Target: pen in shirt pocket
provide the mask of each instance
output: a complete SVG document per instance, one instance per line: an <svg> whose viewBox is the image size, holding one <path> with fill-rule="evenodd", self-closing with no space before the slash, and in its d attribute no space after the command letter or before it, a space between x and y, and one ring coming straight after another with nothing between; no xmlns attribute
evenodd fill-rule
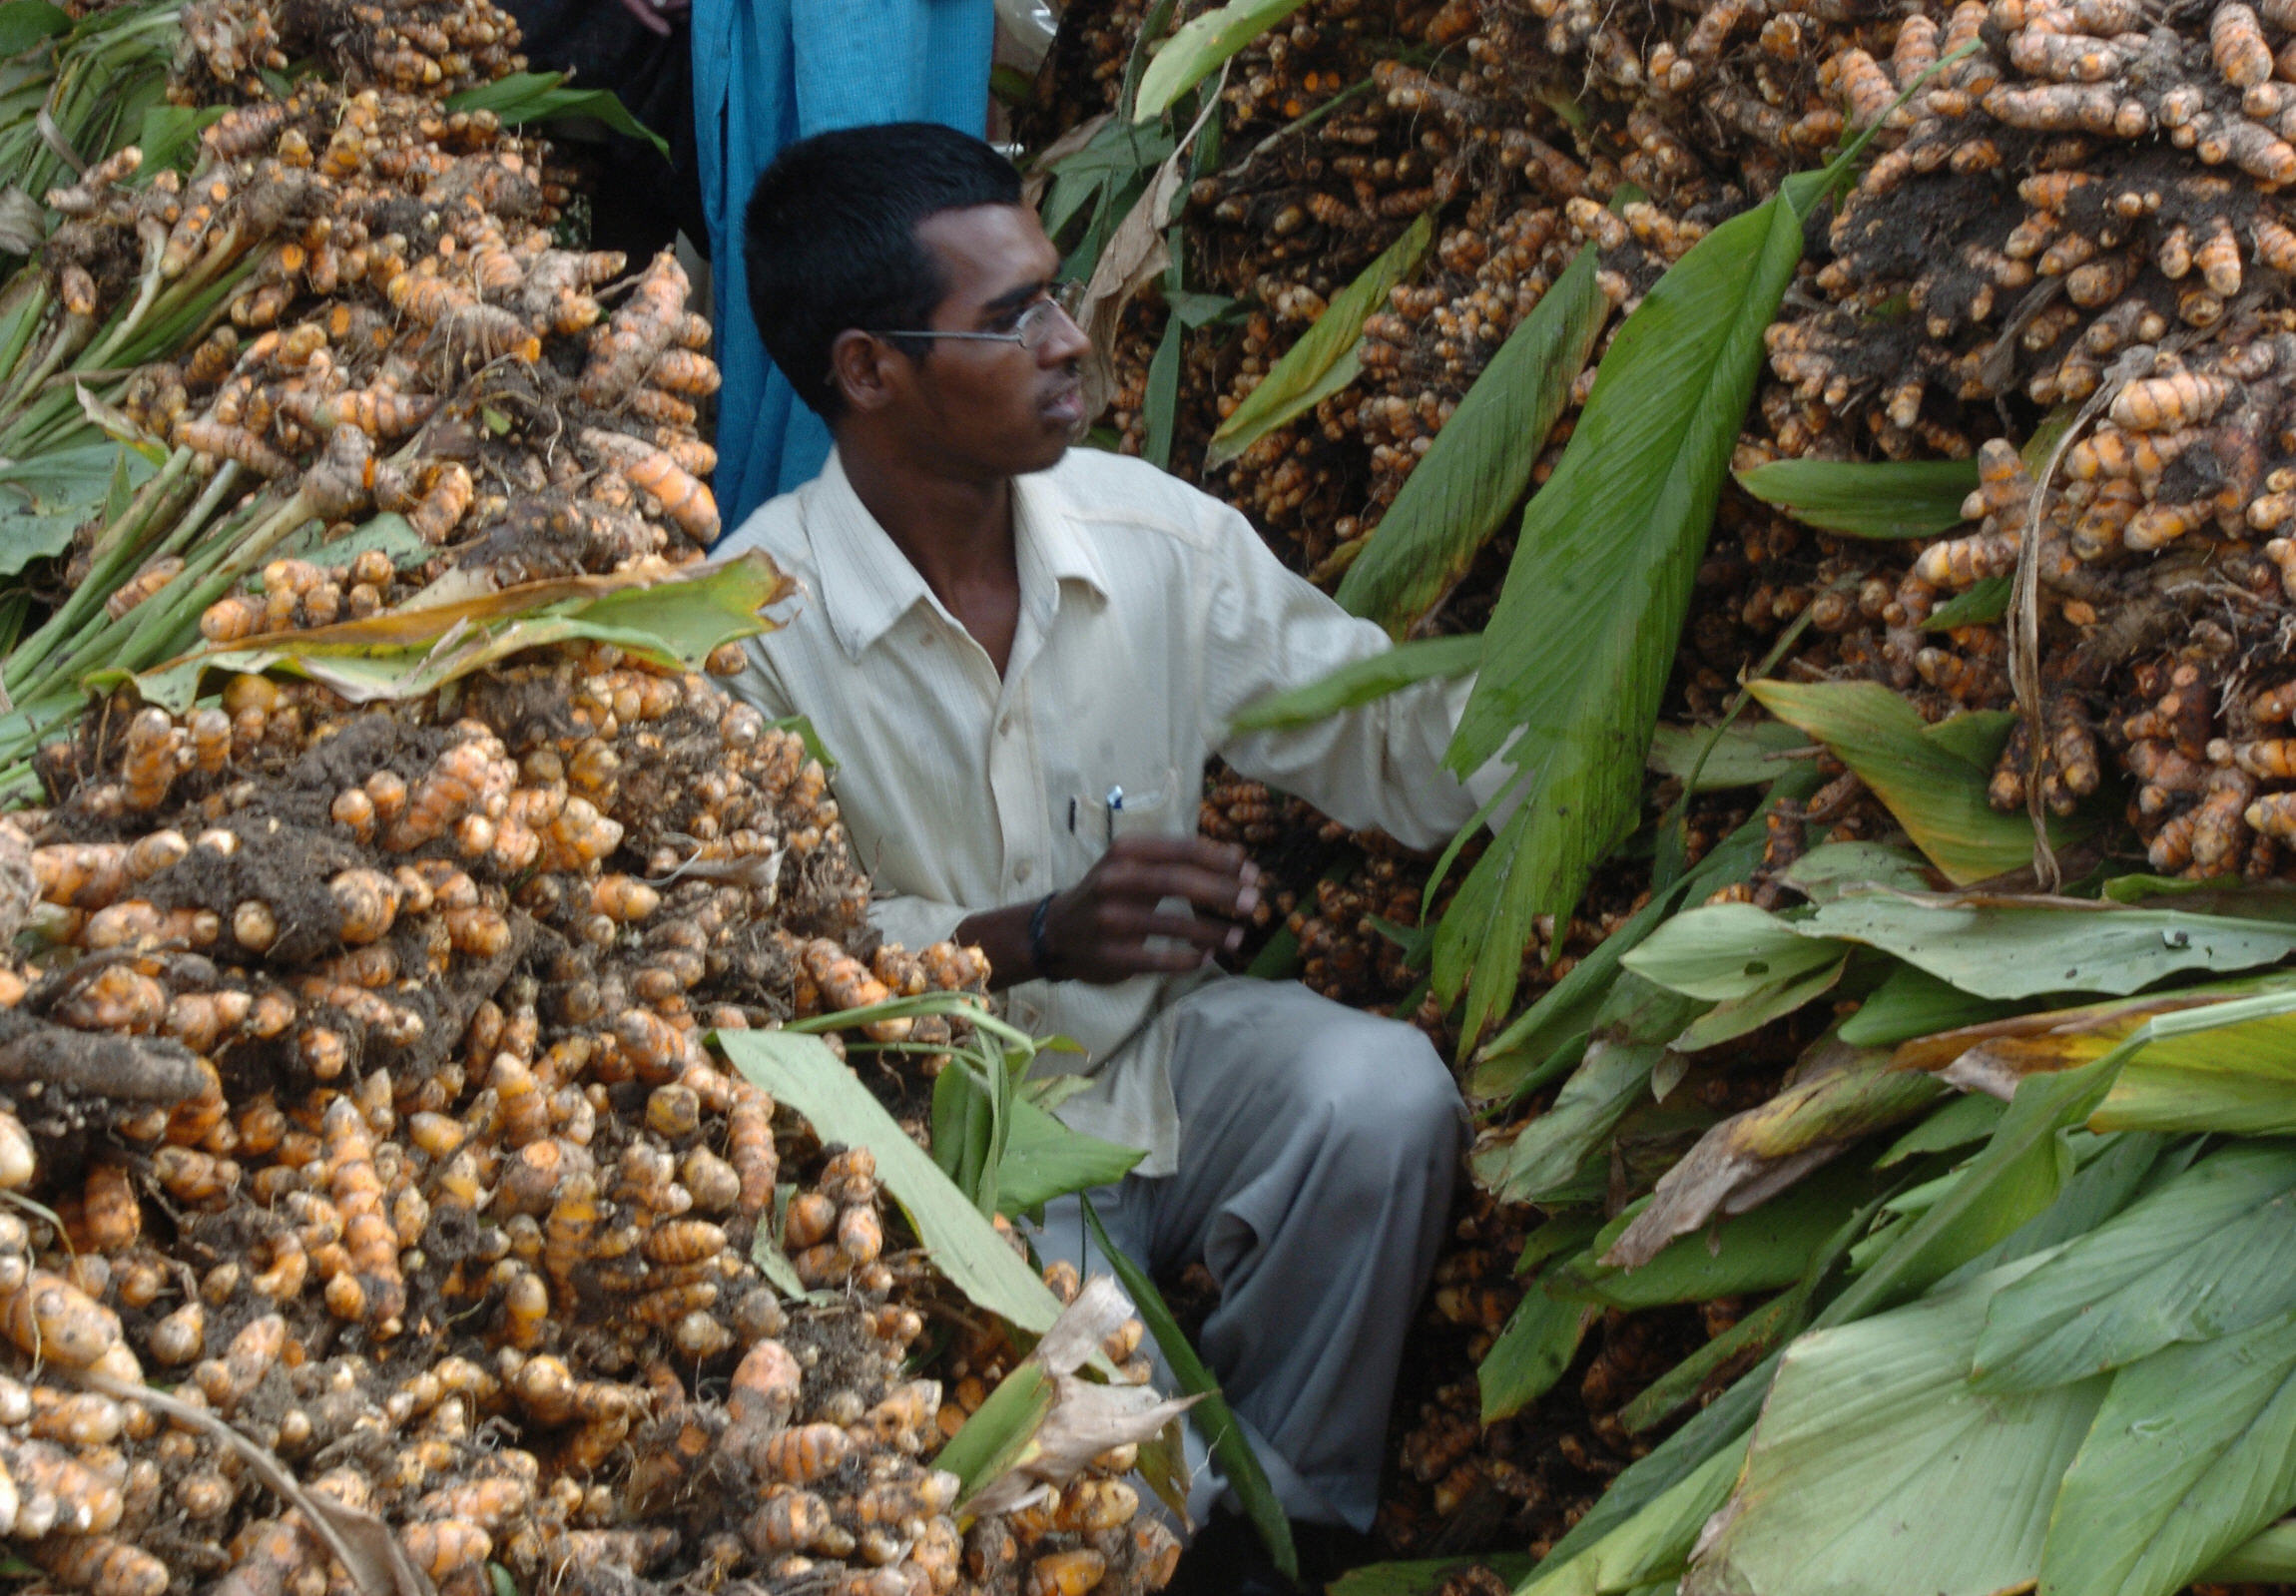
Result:
<svg viewBox="0 0 2296 1596"><path fill-rule="evenodd" d="M1097 807L1101 820L1101 845L1110 845L1119 837L1145 830L1153 832L1165 817L1170 784L1158 786L1152 782L1146 787L1116 783L1071 794L1067 800L1067 824L1070 835L1085 835L1090 829L1090 811Z"/></svg>

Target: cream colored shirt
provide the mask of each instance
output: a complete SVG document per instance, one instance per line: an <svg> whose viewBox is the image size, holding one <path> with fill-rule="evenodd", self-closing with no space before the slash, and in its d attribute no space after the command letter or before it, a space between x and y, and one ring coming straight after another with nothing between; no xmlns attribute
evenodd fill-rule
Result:
<svg viewBox="0 0 2296 1596"><path fill-rule="evenodd" d="M1283 567L1240 513L1138 460L1078 447L1048 471L1015 480L1014 521L1022 605L1004 677L861 505L834 453L820 478L763 506L721 546L726 555L762 546L803 586L783 629L757 640L736 690L771 716L806 715L840 764L833 787L862 865L874 879L873 921L887 938L915 947L946 937L970 913L1034 899L1077 882L1116 834L1195 832L1204 766L1216 752L1242 774L1304 798L1351 827L1379 826L1410 846L1438 846L1475 812L1476 798L1439 765L1470 683L1431 682L1305 729L1234 736L1228 724L1239 707L1390 647L1389 638ZM1038 1071L1083 1071L1093 1082L1059 1109L1072 1127L1149 1151L1142 1175L1175 1169L1179 1127L1168 1077L1172 1000L1207 977L1137 977L1116 985L1030 981L1008 989L1008 1014L1037 1036L1067 1035L1085 1051L1040 1055Z"/></svg>

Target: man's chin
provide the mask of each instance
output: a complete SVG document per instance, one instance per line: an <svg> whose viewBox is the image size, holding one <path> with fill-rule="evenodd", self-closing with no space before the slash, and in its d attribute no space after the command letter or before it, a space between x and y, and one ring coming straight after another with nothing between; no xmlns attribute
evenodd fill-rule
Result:
<svg viewBox="0 0 2296 1596"><path fill-rule="evenodd" d="M1012 474L1025 475L1048 470L1059 462L1074 443L1081 441L1083 428L1079 426L1076 437L1059 436L1049 440L1032 453L1028 462L1019 466Z"/></svg>

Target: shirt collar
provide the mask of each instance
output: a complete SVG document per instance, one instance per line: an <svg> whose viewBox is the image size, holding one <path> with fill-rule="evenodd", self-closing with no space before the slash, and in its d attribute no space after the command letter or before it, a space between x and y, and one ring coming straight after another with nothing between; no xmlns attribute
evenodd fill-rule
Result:
<svg viewBox="0 0 2296 1596"><path fill-rule="evenodd" d="M858 497L834 448L820 476L804 490L804 516L818 575L822 608L848 657L857 661L917 603L942 611L923 579ZM1015 535L1026 604L1040 606L1039 623L1048 623L1059 584L1075 580L1105 601L1110 592L1102 566L1050 472L1014 479Z"/></svg>
<svg viewBox="0 0 2296 1596"><path fill-rule="evenodd" d="M1072 581L1082 584L1103 601L1110 596L1109 584L1091 540L1081 531L1079 516L1059 483L1055 469L1013 479L1016 540L1024 555L1031 550L1054 585Z"/></svg>
<svg viewBox="0 0 2296 1596"><path fill-rule="evenodd" d="M858 498L843 467L840 454L833 448L820 475L804 489L803 516L815 561L823 610L849 658L857 660L916 603L933 604L931 593L917 572Z"/></svg>

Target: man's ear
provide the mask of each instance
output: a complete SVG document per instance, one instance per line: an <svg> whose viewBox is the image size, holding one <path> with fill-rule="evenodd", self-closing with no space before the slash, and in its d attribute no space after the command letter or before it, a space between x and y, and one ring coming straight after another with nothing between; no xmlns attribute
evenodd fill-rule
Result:
<svg viewBox="0 0 2296 1596"><path fill-rule="evenodd" d="M849 409L865 412L882 409L892 401L907 372L907 358L887 342L859 329L847 329L834 341L831 353L831 373Z"/></svg>

